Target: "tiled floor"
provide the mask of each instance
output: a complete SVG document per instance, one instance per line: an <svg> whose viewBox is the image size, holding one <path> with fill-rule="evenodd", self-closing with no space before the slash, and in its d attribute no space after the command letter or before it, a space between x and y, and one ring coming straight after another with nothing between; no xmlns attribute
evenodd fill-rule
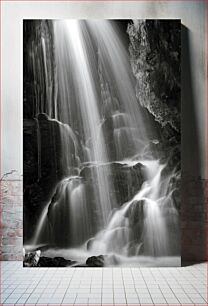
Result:
<svg viewBox="0 0 208 306"><path fill-rule="evenodd" d="M32 305L39 304L43 305L47 304L84 305L158 305L166 304L171 305L207 305L207 264L199 264L191 266L179 268L74 268L22 268L22 262L1 262L1 298L0 305L7 305L21 304Z"/></svg>

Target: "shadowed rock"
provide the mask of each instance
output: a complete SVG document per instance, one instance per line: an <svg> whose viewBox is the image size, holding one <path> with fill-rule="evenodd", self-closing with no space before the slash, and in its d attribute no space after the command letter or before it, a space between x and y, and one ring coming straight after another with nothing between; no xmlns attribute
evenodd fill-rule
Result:
<svg viewBox="0 0 208 306"><path fill-rule="evenodd" d="M67 267L72 265L76 263L75 261L67 260L65 258L61 257L56 257L52 258L43 256L39 256L41 255L41 251L40 250L33 252L29 252L25 254L23 264L24 267Z"/></svg>
<svg viewBox="0 0 208 306"><path fill-rule="evenodd" d="M103 255L98 255L100 256L95 256L89 257L86 261L87 266L92 267L104 267L104 259L105 259Z"/></svg>

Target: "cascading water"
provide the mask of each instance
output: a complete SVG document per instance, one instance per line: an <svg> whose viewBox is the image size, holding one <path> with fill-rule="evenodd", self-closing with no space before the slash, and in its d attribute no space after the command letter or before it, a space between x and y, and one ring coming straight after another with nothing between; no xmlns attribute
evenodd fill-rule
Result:
<svg viewBox="0 0 208 306"><path fill-rule="evenodd" d="M60 181L52 198L44 209L38 225L33 243L37 245L42 242L44 228L49 228L48 240L53 245L68 249L68 256L80 257L82 251L84 259L90 255L109 254L116 254L123 258L134 258L140 255L153 256L168 256L173 253L170 246L171 233L169 229L172 225L171 231L177 228L177 213L171 195L170 182L176 176L173 170L165 174L166 164L161 164L150 148L151 143L158 143L157 134L151 126L152 124L145 110L140 107L135 95L134 82L129 61L128 54L118 31L110 21L87 21L66 20L62 21L54 21L54 39L58 94L55 119L59 121L62 149L62 167L68 169L68 177ZM115 192L117 185L114 175L114 169L127 173L127 184L125 200L121 200L120 194L122 190ZM143 180L136 190L132 190L131 182L135 181L134 177L138 164L141 168L140 173ZM171 215L171 221L167 221L166 214ZM72 138L74 149L68 144Z"/></svg>
<svg viewBox="0 0 208 306"><path fill-rule="evenodd" d="M37 153L38 157L38 181L41 177L41 135L39 122L35 117L35 119L37 126L37 141L38 155Z"/></svg>
<svg viewBox="0 0 208 306"><path fill-rule="evenodd" d="M134 248L133 254L136 255L142 244L145 254L152 256L165 256L170 255L169 240L166 222L163 216L161 201L168 196L168 191L166 188L162 188L161 179L161 173L165 166L160 164L158 160L153 160L149 161L141 161L146 167L146 180L138 193L128 202L123 204L121 208L114 213L106 229L105 229L98 234L91 245L91 251L94 253L107 253L117 251L118 254L129 255L130 248L129 247L132 243ZM141 234L138 230L136 238L132 234L132 228L130 224L130 218L128 217L129 213L134 206L140 206L139 213L144 216L143 220L138 218L137 223L143 222L142 231L142 238ZM172 203L169 203L176 214L178 214Z"/></svg>
<svg viewBox="0 0 208 306"><path fill-rule="evenodd" d="M58 78L60 74L62 86L63 86L63 78L66 83L60 92L60 100L63 101L64 105L69 104L73 105L76 102L79 108L84 136L85 143L90 138L90 161L92 161L104 163L108 161L104 137L102 133L97 134L101 120L97 102L99 99L94 82L90 64L87 55L88 50L83 37L82 29L79 25L79 22L75 20L70 21L56 22L55 25L55 46L57 49L59 70L58 74ZM108 169L104 170L99 168L96 168L94 173L96 176L98 183L98 187L96 191L98 208L102 216L100 220L102 226L106 224L108 216L112 208L111 206L110 191L110 183L107 178L106 171L111 171ZM69 68L74 72L70 75L68 75L68 71L61 72L63 62L69 62ZM72 87L74 86L75 99L70 97L68 93L70 90L70 79L72 79ZM65 54L60 55L62 49L68 50ZM59 36L61 32L65 34L63 39Z"/></svg>

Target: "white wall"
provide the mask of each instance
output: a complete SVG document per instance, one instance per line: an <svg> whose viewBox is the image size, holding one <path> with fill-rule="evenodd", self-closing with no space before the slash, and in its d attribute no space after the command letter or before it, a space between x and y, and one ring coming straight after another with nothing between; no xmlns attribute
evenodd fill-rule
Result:
<svg viewBox="0 0 208 306"><path fill-rule="evenodd" d="M205 2L201 1L139 1L113 2L109 1L97 2L93 1L89 2L78 1L70 2L53 1L49 2L37 1L32 2L28 1L4 1L2 4L2 34L1 38L2 64L2 87L1 102L2 108L1 115L2 125L1 129L2 133L2 155L1 159L2 163L1 176L6 172L15 169L22 175L22 88L23 84L22 67L22 46L23 42L22 35L22 19L39 19L86 18L137 19L146 18L181 19L183 24L189 30L183 35L188 36L186 40L182 45L183 49L185 69L183 75L182 90L183 106L182 123L183 141L182 146L183 174L187 176L199 176L208 178L208 170L206 173L205 157L206 151L205 140L207 136L205 132L206 117L208 117L205 93L206 88L205 77ZM190 63L187 59L188 53L190 57Z"/></svg>

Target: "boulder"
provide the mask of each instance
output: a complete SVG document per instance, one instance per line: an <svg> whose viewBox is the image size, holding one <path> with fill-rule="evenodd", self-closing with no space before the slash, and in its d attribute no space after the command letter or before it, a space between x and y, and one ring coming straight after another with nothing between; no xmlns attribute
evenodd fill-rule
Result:
<svg viewBox="0 0 208 306"><path fill-rule="evenodd" d="M99 267L110 266L114 266L119 265L120 261L119 257L113 254L114 255L102 255L89 257L86 261L86 265L89 267Z"/></svg>
<svg viewBox="0 0 208 306"><path fill-rule="evenodd" d="M41 252L42 251L38 250L34 252L31 252L25 253L25 249L23 252L24 257L23 264L24 267L37 267L38 265L39 260L40 258Z"/></svg>
<svg viewBox="0 0 208 306"><path fill-rule="evenodd" d="M95 256L89 257L86 261L87 266L92 267L104 267L104 262L105 258L104 255L98 255L100 256Z"/></svg>
<svg viewBox="0 0 208 306"><path fill-rule="evenodd" d="M40 257L38 264L38 267L67 267L72 265L76 263L75 261L68 260L62 257L53 257L55 258L46 257L42 256L44 257Z"/></svg>

